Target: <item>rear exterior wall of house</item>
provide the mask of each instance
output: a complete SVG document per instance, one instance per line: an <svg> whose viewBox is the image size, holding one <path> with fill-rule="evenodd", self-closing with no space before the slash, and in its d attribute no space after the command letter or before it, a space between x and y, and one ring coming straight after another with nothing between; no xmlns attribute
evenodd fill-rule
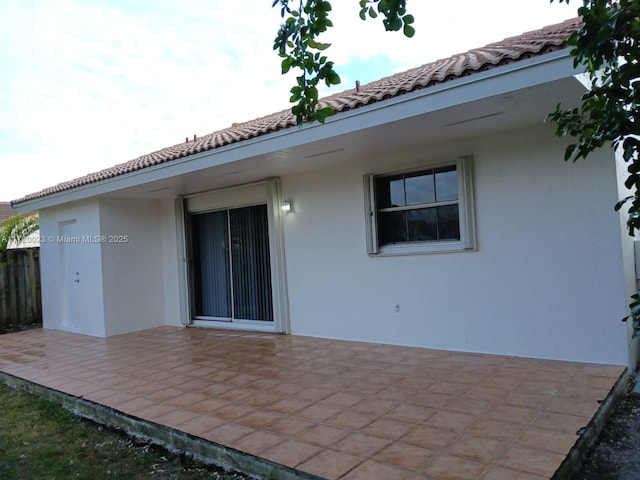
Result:
<svg viewBox="0 0 640 480"><path fill-rule="evenodd" d="M293 199L294 211L282 217L290 330L292 334L509 355L627 365L628 341L626 326L619 321L625 315L626 299L620 220L612 208L618 197L613 155L607 150L574 165L563 161L564 144L554 139L549 126L481 137L470 137L462 142L412 146L403 151L381 152L368 158L351 158L328 167L280 175L282 198ZM41 236L77 231L63 223L76 220L79 232L88 235L127 235L130 241L120 244L99 243L83 246L81 283L87 286L79 305L70 309L74 293L63 288L62 276L73 282L76 268L64 259L64 250L57 242L42 244L43 299L45 327L69 329L95 335L110 335L163 324L179 325L188 320L185 305L188 289L181 277L186 256L181 246L181 222L172 200L101 199L82 201L41 211ZM408 254L369 254L367 244L369 211L364 176L413 172L453 163L461 156L471 156L467 210L472 215L470 248L461 251ZM61 317L74 309L83 318L92 313L84 326L72 326Z"/></svg>

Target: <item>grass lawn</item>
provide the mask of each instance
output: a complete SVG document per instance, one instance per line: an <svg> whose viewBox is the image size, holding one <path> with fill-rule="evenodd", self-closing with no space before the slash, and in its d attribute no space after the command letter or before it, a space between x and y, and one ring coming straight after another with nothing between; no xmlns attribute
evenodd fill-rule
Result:
<svg viewBox="0 0 640 480"><path fill-rule="evenodd" d="M13 390L0 382L0 479L7 480L128 479L189 479L246 480L243 476L225 473L214 468L195 464L182 456L173 454L75 416L55 403L30 394Z"/></svg>

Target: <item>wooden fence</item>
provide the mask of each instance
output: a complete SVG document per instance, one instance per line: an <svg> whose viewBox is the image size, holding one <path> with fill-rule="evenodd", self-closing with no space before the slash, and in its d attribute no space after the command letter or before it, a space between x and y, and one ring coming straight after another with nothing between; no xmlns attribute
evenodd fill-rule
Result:
<svg viewBox="0 0 640 480"><path fill-rule="evenodd" d="M0 331L10 324L25 325L42 322L42 312L40 278L39 248L29 248L27 249L12 249L5 252L0 252Z"/></svg>

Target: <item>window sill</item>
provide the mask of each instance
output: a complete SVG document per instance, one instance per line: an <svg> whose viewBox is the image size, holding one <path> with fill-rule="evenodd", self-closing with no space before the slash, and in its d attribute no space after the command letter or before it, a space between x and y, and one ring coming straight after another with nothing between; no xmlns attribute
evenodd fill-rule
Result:
<svg viewBox="0 0 640 480"><path fill-rule="evenodd" d="M476 249L469 247L465 247L461 241L443 241L441 242L417 243L396 244L394 245L387 245L380 247L379 252L368 254L372 257L392 256L413 255L419 255L445 253L453 253L474 251Z"/></svg>

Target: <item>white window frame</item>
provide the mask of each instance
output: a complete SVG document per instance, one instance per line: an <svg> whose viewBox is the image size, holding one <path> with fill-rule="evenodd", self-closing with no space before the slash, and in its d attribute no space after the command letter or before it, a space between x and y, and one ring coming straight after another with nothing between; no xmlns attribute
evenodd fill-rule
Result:
<svg viewBox="0 0 640 480"><path fill-rule="evenodd" d="M460 157L455 161L444 163L423 165L418 168L365 175L364 180L366 224L367 228L367 251L370 256L405 255L467 251L476 250L476 239L472 157L470 155ZM450 240L409 242L380 246L378 240L377 210L375 191L375 181L377 177L417 172L427 169L431 169L455 165L458 175L458 203L460 230L460 240Z"/></svg>

